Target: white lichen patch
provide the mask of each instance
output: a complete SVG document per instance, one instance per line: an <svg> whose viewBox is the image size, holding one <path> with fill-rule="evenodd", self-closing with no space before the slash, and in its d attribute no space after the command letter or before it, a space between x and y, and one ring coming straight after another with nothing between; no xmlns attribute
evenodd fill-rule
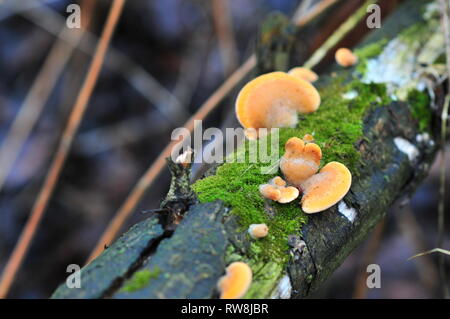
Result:
<svg viewBox="0 0 450 319"><path fill-rule="evenodd" d="M282 277L282 278L279 282L272 296L272 299L290 299L292 292L292 286L290 278L288 275L286 275Z"/></svg>
<svg viewBox="0 0 450 319"><path fill-rule="evenodd" d="M343 94L342 95L343 98L349 100L355 99L358 95L358 92L356 90L353 90L349 91Z"/></svg>
<svg viewBox="0 0 450 319"><path fill-rule="evenodd" d="M422 29L419 26L415 31L410 30L392 40L384 47L383 51L378 57L367 60L367 66L366 71L362 79L363 83L385 83L389 94L390 95L394 94L400 101L406 101L408 94L413 88L422 91L428 88L427 75L431 70L424 69L423 65L431 66L434 62L444 51L445 46L443 33L439 30L439 20L435 19L429 23L431 27Z"/></svg>
<svg viewBox="0 0 450 319"><path fill-rule="evenodd" d="M431 138L429 134L425 132L425 133L418 134L416 135L416 139L417 143L422 144L433 146L434 146L434 142Z"/></svg>
<svg viewBox="0 0 450 319"><path fill-rule="evenodd" d="M344 201L340 201L338 205L338 211L343 215L352 223L353 223L357 216L357 210L351 207L348 207Z"/></svg>
<svg viewBox="0 0 450 319"><path fill-rule="evenodd" d="M409 141L401 137L394 137L394 142L396 146L402 153L406 154L411 162L415 161L416 159L419 155L419 151L416 146Z"/></svg>

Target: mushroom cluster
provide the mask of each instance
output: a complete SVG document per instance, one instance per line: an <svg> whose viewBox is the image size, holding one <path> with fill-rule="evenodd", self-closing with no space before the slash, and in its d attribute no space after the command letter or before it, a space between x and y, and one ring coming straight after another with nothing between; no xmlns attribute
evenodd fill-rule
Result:
<svg viewBox="0 0 450 319"><path fill-rule="evenodd" d="M344 164L337 162L331 162L324 166L318 173L322 156L321 148L317 144L313 143L314 139L312 135L308 134L301 139L297 137L293 137L288 140L285 145L285 153L282 157L279 165L282 172L287 181L294 186L287 186L287 183L279 176L275 177L266 184L260 185L260 193L266 198L283 203L287 203L295 200L302 191L301 205L304 212L309 214L324 211L337 203L346 195L350 188L352 179L351 173Z"/></svg>
<svg viewBox="0 0 450 319"><path fill-rule="evenodd" d="M279 167L286 180L278 176L259 186L259 190L263 197L283 204L292 202L302 193L301 204L303 212L310 214L324 211L337 203L346 195L350 188L352 177L350 172L344 164L337 162L327 163L319 172L322 156L321 148L314 141L314 135L306 134L303 138L293 137L288 140L285 145L285 153L280 160ZM297 67L286 72L273 72L261 75L247 83L241 90L238 95L235 106L237 119L244 128L245 136L251 140L263 137L259 129L266 129L288 127L296 127L298 123L298 113L305 114L313 112L319 108L321 100L319 93L311 83L318 81L318 75L311 70L303 67ZM241 262L234 262L226 268L226 274L218 280L217 288L222 299L234 299L243 297L251 285L252 279L252 271L248 264ZM336 61L341 65L346 67L356 64L358 59L350 50L343 48L336 51ZM247 230L250 237L257 240L267 236L270 228L265 224L251 224ZM179 162L186 162L184 156Z"/></svg>
<svg viewBox="0 0 450 319"><path fill-rule="evenodd" d="M321 149L317 144L310 142L304 142L311 138L309 134L302 139L295 137L290 138L285 145L285 153L280 161L280 168L288 182L297 187L301 187L301 184L317 172L319 168L322 155Z"/></svg>
<svg viewBox="0 0 450 319"><path fill-rule="evenodd" d="M326 165L317 174L322 156L321 148L316 144L306 141L311 140L312 135L305 135L303 140L296 137L291 138L286 142L285 147L286 151L280 161L280 168L287 180L301 190L303 195L301 200L302 210L309 214L324 211L337 203L346 195L350 188L352 177L350 172L344 164L337 162L331 162Z"/></svg>
<svg viewBox="0 0 450 319"><path fill-rule="evenodd" d="M296 187L290 186L286 186L287 184L281 177L277 176L272 179L266 184L262 184L259 188L260 192L265 198L282 203L288 203L296 199L299 195L299 191Z"/></svg>

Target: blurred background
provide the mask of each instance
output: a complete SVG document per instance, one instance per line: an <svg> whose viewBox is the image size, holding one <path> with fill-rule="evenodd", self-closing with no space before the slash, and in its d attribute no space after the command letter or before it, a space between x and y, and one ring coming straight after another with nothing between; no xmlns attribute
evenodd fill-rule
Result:
<svg viewBox="0 0 450 319"><path fill-rule="evenodd" d="M322 1L292 0L133 0L126 3L98 81L70 153L39 229L8 296L14 298L47 298L66 277L66 265L84 263L115 212L141 176L168 143L173 129L181 126L245 59L253 53L258 28L268 14L276 10L291 16L304 4L311 6ZM0 183L0 271L3 269L16 243L38 194L82 83L111 3L105 0L19 0L0 0L0 152L22 107L42 103L42 109L27 114L28 119L36 118L35 126L17 125L17 135L31 129L11 169L0 165L0 175L4 175L4 183ZM437 209L440 165L449 163L441 163L439 156L429 176L419 188L410 202L393 206L385 220L346 261L315 297L423 298L440 297L436 263L437 256L429 256L410 261L406 259L419 252L435 247L437 231ZM165 168L121 230L144 218L138 211L157 207L168 188L168 172ZM82 24L89 32L76 50L63 45L71 36L65 31L66 7L73 2L81 5ZM382 270L382 288L367 291L361 273L369 263L378 263ZM219 127L233 115L232 103L222 103L202 125ZM42 93L53 86L51 78L56 82L48 97ZM43 69L47 70L43 77L38 76ZM450 247L448 235L444 247ZM391 1L389 5L393 8L398 1ZM36 99L28 100L31 92ZM447 217L450 203L447 199Z"/></svg>

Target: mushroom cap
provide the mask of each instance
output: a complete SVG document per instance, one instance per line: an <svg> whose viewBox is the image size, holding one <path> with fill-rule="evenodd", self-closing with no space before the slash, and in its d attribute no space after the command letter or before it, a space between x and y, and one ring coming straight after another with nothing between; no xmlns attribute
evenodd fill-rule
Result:
<svg viewBox="0 0 450 319"><path fill-rule="evenodd" d="M259 186L259 190L262 195L266 198L269 199L276 201L280 199L281 197L281 192L278 188L277 186L269 184L263 184Z"/></svg>
<svg viewBox="0 0 450 319"><path fill-rule="evenodd" d="M297 198L298 198L299 194L299 190L295 187L290 186L288 187L284 187L280 189L281 193L281 196L278 202L284 204L282 203L287 203L291 202Z"/></svg>
<svg viewBox="0 0 450 319"><path fill-rule="evenodd" d="M286 186L286 182L281 177L277 176L270 180L267 184L263 184L259 186L260 193L266 198L276 201L280 203L288 203L296 199L299 195L299 190L295 187L290 186Z"/></svg>
<svg viewBox="0 0 450 319"><path fill-rule="evenodd" d="M293 68L287 72L290 75L294 76L312 83L318 80L319 77L318 76L315 72L307 68L303 67L295 67Z"/></svg>
<svg viewBox="0 0 450 319"><path fill-rule="evenodd" d="M341 48L336 51L335 56L336 62L340 65L344 67L348 67L353 65L357 63L358 62L358 58L350 49L346 48Z"/></svg>
<svg viewBox="0 0 450 319"><path fill-rule="evenodd" d="M223 299L238 299L244 296L251 284L252 280L252 270L246 263L242 262L233 262L227 267L226 271L226 275L221 278L218 283L218 289L221 293L220 298Z"/></svg>
<svg viewBox="0 0 450 319"><path fill-rule="evenodd" d="M248 232L251 237L255 239L263 238L267 236L269 231L269 229L267 225L263 223L264 224L251 224L248 229Z"/></svg>
<svg viewBox="0 0 450 319"><path fill-rule="evenodd" d="M305 144L305 142L299 138L294 137L287 140L285 147L286 151L280 161L280 168L287 180L292 184L296 186L301 186L302 183L312 176L318 171L322 154L320 147L314 143L309 143Z"/></svg>
<svg viewBox="0 0 450 319"><path fill-rule="evenodd" d="M285 186L286 186L286 182L279 176L274 177L271 181L270 179L269 184L280 187Z"/></svg>
<svg viewBox="0 0 450 319"><path fill-rule="evenodd" d="M320 106L320 96L315 87L306 81L283 72L272 72L260 76L250 81L242 88L238 95L235 106L237 118L244 128L252 127L254 128L293 127L297 124L298 120L297 112L306 113L314 112Z"/></svg>
<svg viewBox="0 0 450 319"><path fill-rule="evenodd" d="M313 135L309 134L305 134L303 138L302 139L305 143L309 143L314 142L314 139Z"/></svg>
<svg viewBox="0 0 450 319"><path fill-rule="evenodd" d="M315 213L320 212L329 208L337 203L346 195L350 188L352 180L351 172L348 169L344 164L337 162L330 162L322 168L318 174L314 175L303 183L301 186L303 188L304 194L301 201L303 211L306 213Z"/></svg>

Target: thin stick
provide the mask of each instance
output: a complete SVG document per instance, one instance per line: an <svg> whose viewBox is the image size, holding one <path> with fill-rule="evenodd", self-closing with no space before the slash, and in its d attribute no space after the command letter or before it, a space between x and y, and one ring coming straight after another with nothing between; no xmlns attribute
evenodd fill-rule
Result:
<svg viewBox="0 0 450 319"><path fill-rule="evenodd" d="M440 0L442 16L442 24L446 46L446 62L448 77L448 90L441 116L441 156L440 179L439 197L440 196L438 207L438 233L437 246L441 248L444 242L445 222L445 202L446 186L445 188L446 180L446 150L445 146L446 142L447 127L447 123L450 100L450 32L449 9L448 2L444 0ZM447 279L445 267L445 262L443 256L439 256L438 262L439 268L439 272L442 285L442 289L444 298L450 298L450 293L447 284Z"/></svg>
<svg viewBox="0 0 450 319"><path fill-rule="evenodd" d="M43 65L35 79L21 107L0 147L0 192L25 142L28 138L38 119L56 83L76 46L80 41L89 22L91 9L95 1L84 0L82 7L86 15L82 17L84 26L81 30L69 29L64 25L60 33L60 37L64 38L68 37L72 38L74 46L68 45L65 41L61 40L56 41L52 47Z"/></svg>
<svg viewBox="0 0 450 319"><path fill-rule="evenodd" d="M417 254L407 259L410 260L411 260L415 258L427 255L434 253L440 253L446 255L450 255L450 251L440 248L434 248L434 249Z"/></svg>
<svg viewBox="0 0 450 319"><path fill-rule="evenodd" d="M156 178L165 166L165 158L169 156L173 146L180 142L178 141L171 141L157 158L140 179L131 191L125 201L116 213L99 240L90 255L87 261L88 263L99 255L103 250L105 246L113 241L123 224L135 208L147 189L151 186ZM253 54L224 82L186 123L185 126L191 133L194 129L194 120L200 120L206 117L210 112L216 108L219 104L229 93L256 65L256 55ZM332 1L327 1L328 5L313 8L307 17L296 22L297 26L302 26L316 17L329 7L333 3L337 0Z"/></svg>
<svg viewBox="0 0 450 319"><path fill-rule="evenodd" d="M212 0L212 10L213 20L219 44L223 68L225 76L228 76L231 72L235 70L238 64L238 57L232 23L229 0Z"/></svg>
<svg viewBox="0 0 450 319"><path fill-rule="evenodd" d="M99 75L107 49L123 8L125 0L114 0L111 7L108 17L95 53L82 87L70 115L68 123L64 131L55 156L52 162L43 186L33 207L30 217L27 222L16 246L3 272L0 282L0 298L4 298L7 294L17 272L21 265L40 222L53 192L70 149L75 134L78 128L86 109Z"/></svg>
<svg viewBox="0 0 450 319"><path fill-rule="evenodd" d="M415 217L411 208L411 204L409 203L400 211L395 214L396 222L397 225L405 239L410 242L415 251L425 251L427 247L423 232ZM420 280L423 286L430 291L433 291L439 282L438 278L439 278L437 267L429 257L417 259L416 264Z"/></svg>
<svg viewBox="0 0 450 319"><path fill-rule="evenodd" d="M321 46L320 48L316 50L312 56L305 62L304 67L311 69L315 67L325 56L330 49L331 49L345 37L360 21L367 13L367 7L378 2L377 0L368 0L337 29Z"/></svg>
<svg viewBox="0 0 450 319"><path fill-rule="evenodd" d="M182 105L179 100L140 65L118 50L111 46L105 59L105 66L124 78L128 83L148 101L155 106L164 117L168 123L176 125L181 125L189 115ZM29 2L38 2L35 0L27 0L26 2L22 1L12 1L11 4L16 11L20 11L22 16L55 36L59 36L59 27L65 25L65 19L59 13L48 7L44 6L26 11L20 10ZM78 49L90 55L94 54L98 40L97 36L90 32L86 31L84 36L78 47ZM61 39L73 45L71 37L65 37ZM170 105L170 107L165 106Z"/></svg>
<svg viewBox="0 0 450 319"><path fill-rule="evenodd" d="M330 7L332 5L336 3L341 0L323 0L314 6L313 8L306 12L306 14L299 19L296 19L295 15L294 17L294 24L298 27L304 26L315 18L320 14Z"/></svg>

